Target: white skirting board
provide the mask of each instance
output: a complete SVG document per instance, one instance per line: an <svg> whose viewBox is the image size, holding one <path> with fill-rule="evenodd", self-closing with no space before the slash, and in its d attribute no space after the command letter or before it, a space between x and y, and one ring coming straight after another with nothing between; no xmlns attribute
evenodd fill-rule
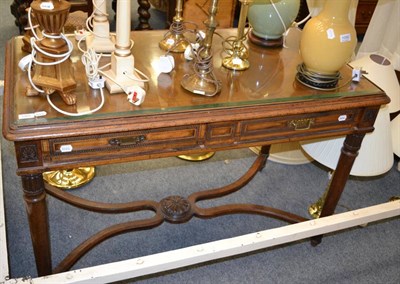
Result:
<svg viewBox="0 0 400 284"><path fill-rule="evenodd" d="M2 174L0 174L0 283L7 278L9 274L8 261L7 245L6 234L5 210L4 206L3 183L2 178ZM1 148L1 141L0 143L0 173L2 173L2 169Z"/></svg>
<svg viewBox="0 0 400 284"><path fill-rule="evenodd" d="M400 215L400 200L394 201L334 215L318 219L244 235L170 251L92 267L41 277L29 279L23 278L5 280L5 284L27 283L108 283L155 273L206 262L214 259L218 259L270 247L303 239L318 235L341 230ZM1 260L3 264L7 258L2 255ZM3 274L0 283L4 279Z"/></svg>

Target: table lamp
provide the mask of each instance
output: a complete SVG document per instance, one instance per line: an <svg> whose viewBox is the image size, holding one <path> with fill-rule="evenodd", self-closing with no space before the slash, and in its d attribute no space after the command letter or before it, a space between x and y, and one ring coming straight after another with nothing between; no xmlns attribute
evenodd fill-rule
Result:
<svg viewBox="0 0 400 284"><path fill-rule="evenodd" d="M216 17L218 9L218 0L212 0L209 10L209 17L204 23L207 28L205 38L201 41L200 46L195 53L193 64L193 74L185 74L181 81L181 86L188 91L195 94L206 96L213 96L220 92L221 88L221 83L215 76L213 72L213 64L212 43L214 32L218 24Z"/></svg>
<svg viewBox="0 0 400 284"><path fill-rule="evenodd" d="M223 59L222 64L224 67L233 70L244 70L249 68L250 64L247 58L248 58L249 54L248 49L243 42L246 40L244 33L246 22L249 6L252 2L252 0L240 0L241 4L240 14L238 24L237 32L237 36L231 38L225 39L224 44L224 51L229 54Z"/></svg>
<svg viewBox="0 0 400 284"><path fill-rule="evenodd" d="M400 108L400 87L394 69L389 60L380 55L372 54L352 62L349 65L354 68L359 68L364 71L364 76L374 83L379 87L390 97L391 101L388 105L382 106L379 112L374 125L374 132L366 134L360 150L351 170L350 175L357 176L376 176L387 172L392 168L394 161L393 152L399 148L400 140L393 135L390 129L390 113L397 112ZM320 139L308 141L303 141L301 144L305 152L318 162L331 169L335 169L345 137L340 137L331 139ZM315 217L319 217L320 209L324 201L322 199L310 207L310 214ZM393 122L392 127L399 122Z"/></svg>
<svg viewBox="0 0 400 284"><path fill-rule="evenodd" d="M109 24L106 4L106 0L87 0L89 1L93 1L93 7L95 8L92 14L88 18L86 22L87 28L91 30L91 34L86 37L86 43L87 49L93 48L92 49L99 53L110 53L115 50L115 37L110 35L110 28Z"/></svg>
<svg viewBox="0 0 400 284"><path fill-rule="evenodd" d="M116 33L116 38L115 49L111 56L111 69L101 72L106 78L106 86L110 93L120 93L126 90L128 87L137 86L144 87L144 81L139 78L135 71L135 66L134 57L131 52L131 45L132 45L130 37L131 25L131 0L120 0L117 2Z"/></svg>
<svg viewBox="0 0 400 284"><path fill-rule="evenodd" d="M188 46L189 46L190 42L185 38L184 33L186 30L183 17L183 0L177 0L176 4L175 15L173 18L173 22L171 23L169 31L165 35L163 39L159 44L160 48L166 51L174 52L179 53L183 53Z"/></svg>
<svg viewBox="0 0 400 284"><path fill-rule="evenodd" d="M70 92L76 88L76 82L72 73L71 63L69 57L71 47L68 43L68 41L62 34L62 30L68 17L71 4L63 0L52 0L48 1L36 0L31 3L31 8L38 23L43 30L42 35L44 37L33 42L35 68L33 72L32 81L35 86L41 88L47 96L57 91L67 105L72 105L76 103L76 96Z"/></svg>
<svg viewBox="0 0 400 284"><path fill-rule="evenodd" d="M249 9L249 14L248 16L251 27L248 38L253 43L265 47L282 47L284 42L284 35L289 28L293 23L297 16L300 8L300 0L254 0Z"/></svg>
<svg viewBox="0 0 400 284"><path fill-rule="evenodd" d="M351 0L344 0L338 1L330 0L326 0L324 7L320 14L312 18L306 23L302 32L300 44L300 53L304 62L298 66L298 70L296 78L299 82L311 88L325 90L332 90L336 89L340 78L340 70L346 63L350 61L356 46L357 42L356 32L348 17Z"/></svg>

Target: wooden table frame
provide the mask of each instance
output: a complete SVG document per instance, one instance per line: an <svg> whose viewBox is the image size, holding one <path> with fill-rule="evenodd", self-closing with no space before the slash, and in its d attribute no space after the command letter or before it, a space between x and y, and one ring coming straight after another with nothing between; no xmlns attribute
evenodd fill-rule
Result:
<svg viewBox="0 0 400 284"><path fill-rule="evenodd" d="M38 273L44 275L66 271L81 257L98 243L123 232L155 227L166 221L173 223L183 223L194 217L207 218L236 213L258 214L280 219L291 223L304 222L306 218L274 208L255 204L227 205L205 209L197 206L197 201L223 196L240 189L265 165L271 144L342 135L346 135L337 168L331 181L321 217L332 215L338 202L365 134L373 130L373 125L381 105L388 103L390 99L379 89L366 80L354 87L365 91L354 95L345 90L340 96L312 97L300 99L262 101L252 104L240 103L222 106L185 108L179 111L165 111L160 113L107 115L108 105L104 110L105 117L64 120L60 119L53 122L20 124L16 118L18 109L16 105L22 97L19 85L23 85L23 76L16 66L16 61L21 55L15 38L7 44L3 122L3 135L9 140L14 141L18 166L17 174L21 176L25 201ZM136 201L120 204L102 203L85 200L44 184L42 175L44 171L87 166L94 166L195 153L248 147L262 145L261 153L247 173L229 186L195 193L187 197L169 196L160 201ZM95 234L76 248L54 270L51 264L51 256L46 194L50 194L61 200L83 209L106 213L122 213L149 210L155 213L153 218L114 225ZM136 37L140 38L134 48L139 48L143 41L162 38L163 31L137 32ZM72 145L73 150L65 154L59 149L65 144ZM311 92L300 84L293 87L298 93ZM192 94L184 94L177 84L174 92L183 94L183 100ZM321 235L311 239L314 246L321 241ZM151 92L153 97L162 96L156 92ZM345 67L344 72L348 75L350 69ZM185 65L177 59L178 66ZM150 92L158 86L150 86ZM223 89L220 98L226 95ZM253 52L257 52L257 47L253 47ZM225 35L233 34L229 30ZM182 71L177 67L177 74ZM149 104L152 97L147 97ZM151 50L145 50L149 55Z"/></svg>

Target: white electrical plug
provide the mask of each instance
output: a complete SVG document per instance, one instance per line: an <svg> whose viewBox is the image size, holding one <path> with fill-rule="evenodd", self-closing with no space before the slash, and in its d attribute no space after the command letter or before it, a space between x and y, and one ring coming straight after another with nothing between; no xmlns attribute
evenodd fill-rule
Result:
<svg viewBox="0 0 400 284"><path fill-rule="evenodd" d="M32 62L33 58L32 60L32 55L30 54L25 56L20 60L18 65L21 70L23 71L27 71L29 64Z"/></svg>
<svg viewBox="0 0 400 284"><path fill-rule="evenodd" d="M128 101L132 104L138 106L142 104L144 100L146 95L146 91L142 88L138 86L131 86L127 88L126 88L125 92L126 92L128 96L127 97Z"/></svg>
<svg viewBox="0 0 400 284"><path fill-rule="evenodd" d="M80 30L75 30L74 32L76 41L85 40L88 35L90 35L90 32L84 29L78 29Z"/></svg>
<svg viewBox="0 0 400 284"><path fill-rule="evenodd" d="M184 56L186 60L193 60L194 56L193 52L195 52L199 49L200 45L199 43L194 43L196 44L192 44L188 46L187 46L184 52Z"/></svg>
<svg viewBox="0 0 400 284"><path fill-rule="evenodd" d="M98 76L100 77L97 77L93 79L89 79L88 83L91 88L94 89L99 89L104 88L105 84L105 80L102 76Z"/></svg>
<svg viewBox="0 0 400 284"><path fill-rule="evenodd" d="M169 55L161 56L160 55L159 65L158 63L159 70L160 72L165 73L170 73L173 69L175 66L175 64L173 56Z"/></svg>
<svg viewBox="0 0 400 284"><path fill-rule="evenodd" d="M359 68L354 68L352 71L352 81L355 82L360 82L361 78L362 70Z"/></svg>

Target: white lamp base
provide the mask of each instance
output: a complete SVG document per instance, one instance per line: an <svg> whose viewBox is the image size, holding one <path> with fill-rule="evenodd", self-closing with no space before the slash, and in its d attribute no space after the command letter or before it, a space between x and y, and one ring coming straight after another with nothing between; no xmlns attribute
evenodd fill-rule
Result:
<svg viewBox="0 0 400 284"><path fill-rule="evenodd" d="M112 53L115 49L115 36L104 37L96 36L92 34L88 36L87 35L86 42L87 49L91 48L98 53Z"/></svg>
<svg viewBox="0 0 400 284"><path fill-rule="evenodd" d="M111 57L111 69L103 72L106 78L106 86L110 94L124 92L128 87L137 86L144 87L144 82L142 82L139 76L135 74L134 69L134 60L133 55L125 56L117 56L113 53Z"/></svg>

